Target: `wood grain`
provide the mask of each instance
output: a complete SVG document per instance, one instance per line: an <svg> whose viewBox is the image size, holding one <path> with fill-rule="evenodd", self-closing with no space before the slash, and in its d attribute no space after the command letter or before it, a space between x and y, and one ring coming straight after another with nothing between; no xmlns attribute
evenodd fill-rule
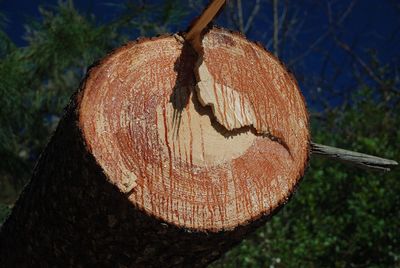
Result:
<svg viewBox="0 0 400 268"><path fill-rule="evenodd" d="M86 83L80 110L80 123L88 147L111 182L128 195L133 204L147 213L174 225L196 230L211 231L229 230L270 214L290 196L303 173L308 159L309 138L307 113L303 98L295 81L278 60L259 46L238 35L219 29L212 29L203 39L204 52L203 59L215 82L215 86L207 88L218 96L227 98L220 99L214 109L225 109L223 103L230 99L225 93L215 93L217 88L233 88L252 108L255 117L252 126L243 126L233 131L225 128L223 124L217 122L214 111L200 104L196 95L196 81L193 70L197 59L195 53L178 39L170 36L145 41L119 49L91 71Z"/></svg>
<svg viewBox="0 0 400 268"><path fill-rule="evenodd" d="M309 148L308 118L303 99L294 80L279 61L261 47L248 41L242 36L219 29L213 29L205 35L202 62L209 70L211 86L199 86L203 78L195 68L200 64L197 53L178 35L139 40L121 47L91 67L79 90L73 96L54 134L36 166L32 177L0 231L0 263L5 267L203 267L223 254L262 224L287 201L301 178L308 160ZM228 129L228 116L237 121ZM203 93L213 98L202 104ZM247 121L239 121L248 113Z"/></svg>

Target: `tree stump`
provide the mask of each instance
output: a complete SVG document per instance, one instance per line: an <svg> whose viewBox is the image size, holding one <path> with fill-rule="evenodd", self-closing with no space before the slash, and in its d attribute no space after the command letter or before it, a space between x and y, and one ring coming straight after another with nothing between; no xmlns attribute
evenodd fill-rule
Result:
<svg viewBox="0 0 400 268"><path fill-rule="evenodd" d="M308 160L310 143L306 105L295 80L275 57L258 45L247 40L242 35L214 28L203 37L203 52L199 55L178 35L139 40L119 48L91 68L79 91L73 97L57 130L37 165L32 180L22 194L0 235L0 263L20 267L73 266L137 267L204 266L218 257L262 224L288 200L303 174Z"/></svg>

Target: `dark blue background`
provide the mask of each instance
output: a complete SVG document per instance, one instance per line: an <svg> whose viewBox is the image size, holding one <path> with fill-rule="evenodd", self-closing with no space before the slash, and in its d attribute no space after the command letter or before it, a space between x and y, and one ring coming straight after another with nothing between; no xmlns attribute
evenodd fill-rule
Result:
<svg viewBox="0 0 400 268"><path fill-rule="evenodd" d="M302 54L316 40L327 31L329 26L327 14L326 1L299 0L296 4L301 7L299 17L303 19L304 25L296 40L299 45L290 48L290 53L284 53L279 56L294 72L310 105L314 106L310 94L321 91L328 95L335 90L341 92L350 91L356 87L358 82L352 73L354 69L354 59L341 49L333 42L332 38L324 38L317 48L309 53L295 66L290 66L291 60ZM348 17L340 28L334 30L343 42L350 45L359 58L369 64L371 57L371 51L375 52L381 64L398 65L400 58L400 6L397 0L358 0ZM28 1L14 0L0 0L0 12L4 14L6 18L5 31L18 46L28 45L24 39L24 25L35 19L40 19L38 6L49 7L56 6L58 1L54 0L32 0ZM75 7L84 14L94 14L99 23L110 21L117 16L122 9L117 6L125 1L105 0L96 1L90 0L74 2ZM265 18L271 20L272 6L266 2L260 12L260 19L255 19L253 30L247 35L251 40L260 41L267 45L267 40L272 36L271 29L272 25ZM332 1L332 10L337 18L350 2L344 1ZM181 29L170 29L174 31L185 30L188 24L201 10L189 12L181 24ZM337 104L341 102L342 98L329 97L332 104ZM263 41L260 36L259 32L267 32L267 37ZM330 55L328 64L324 63L326 52ZM151 3L160 4L164 1L156 0ZM218 22L224 24L222 17ZM132 36L133 40L139 36ZM267 49L272 49L270 44Z"/></svg>

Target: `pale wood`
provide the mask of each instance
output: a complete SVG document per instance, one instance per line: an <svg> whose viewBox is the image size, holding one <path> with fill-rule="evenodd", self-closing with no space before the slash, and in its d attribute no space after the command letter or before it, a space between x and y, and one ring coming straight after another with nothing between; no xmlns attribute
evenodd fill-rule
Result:
<svg viewBox="0 0 400 268"><path fill-rule="evenodd" d="M287 103L298 90L297 83L281 64L277 64L276 59L261 47L255 45L250 48L236 41L244 37L238 34L217 32L219 31L213 28L202 40L203 49L199 55L195 71L197 82L196 91L198 99L203 106L209 106L217 122L228 130L235 130L250 127L254 133L269 137L284 144L286 139L283 134L276 130L276 126L272 126L266 121L277 123L279 113L284 113L287 107ZM293 121L296 112L302 114L300 118L308 117L301 106L299 109L291 114L286 114L287 118L281 118L282 122ZM254 108L260 106L269 106L266 118L268 120L260 120L261 113ZM241 59L243 65L251 66L247 72L234 64L235 57ZM307 120L301 120L295 123L301 128L307 127ZM258 57L260 50L270 55L269 57L262 59ZM266 95L260 98L252 96L255 91ZM274 92L272 89L285 88L285 90ZM274 103L279 99L279 104ZM214 39L209 37L214 35Z"/></svg>
<svg viewBox="0 0 400 268"><path fill-rule="evenodd" d="M158 135L165 138L164 142L171 145L171 153L176 156L182 155L184 151L190 153L190 157L189 161L195 166L201 167L212 166L229 162L230 159L242 156L252 145L256 141L256 136L249 131L241 133L238 135L233 135L228 139L225 135L221 135L213 126L214 120L213 115L209 110L203 109L198 102L197 95L192 91L187 105L179 115L179 123L174 117L175 110L172 103L168 103L165 107L159 106L157 113L158 123L157 121ZM164 122L163 112L166 116Z"/></svg>
<svg viewBox="0 0 400 268"><path fill-rule="evenodd" d="M248 126L255 126L257 130L257 119L256 114L251 104L247 98L243 96L236 90L228 86L225 86L215 81L214 77L209 71L205 63L201 58L196 69L197 81L197 86L196 90L198 99L203 106L210 106L214 115L216 120L228 130L240 129L240 128ZM258 130L257 133L261 133Z"/></svg>
<svg viewBox="0 0 400 268"><path fill-rule="evenodd" d="M352 151L315 143L311 143L311 151L313 155L321 156L353 165L366 169L384 171L389 171L393 168L399 164L396 161L365 154Z"/></svg>
<svg viewBox="0 0 400 268"><path fill-rule="evenodd" d="M201 36L202 32L218 13L225 3L226 0L213 0L200 16L194 23L190 28L188 32L185 36L185 39L189 41L194 49L198 52L202 51L201 50Z"/></svg>

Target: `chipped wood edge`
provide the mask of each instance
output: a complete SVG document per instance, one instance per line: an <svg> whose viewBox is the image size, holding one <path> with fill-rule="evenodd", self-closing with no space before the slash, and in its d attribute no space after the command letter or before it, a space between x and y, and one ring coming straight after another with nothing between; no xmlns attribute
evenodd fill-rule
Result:
<svg viewBox="0 0 400 268"><path fill-rule="evenodd" d="M235 89L217 83L210 73L201 56L194 71L197 79L196 91L198 99L203 107L210 106L217 122L224 126L229 131L240 128L253 126L257 132L264 132L258 130L256 116L253 108L249 101L245 97L240 95ZM225 99L226 97L227 101L220 101ZM214 91L210 90L214 87Z"/></svg>

